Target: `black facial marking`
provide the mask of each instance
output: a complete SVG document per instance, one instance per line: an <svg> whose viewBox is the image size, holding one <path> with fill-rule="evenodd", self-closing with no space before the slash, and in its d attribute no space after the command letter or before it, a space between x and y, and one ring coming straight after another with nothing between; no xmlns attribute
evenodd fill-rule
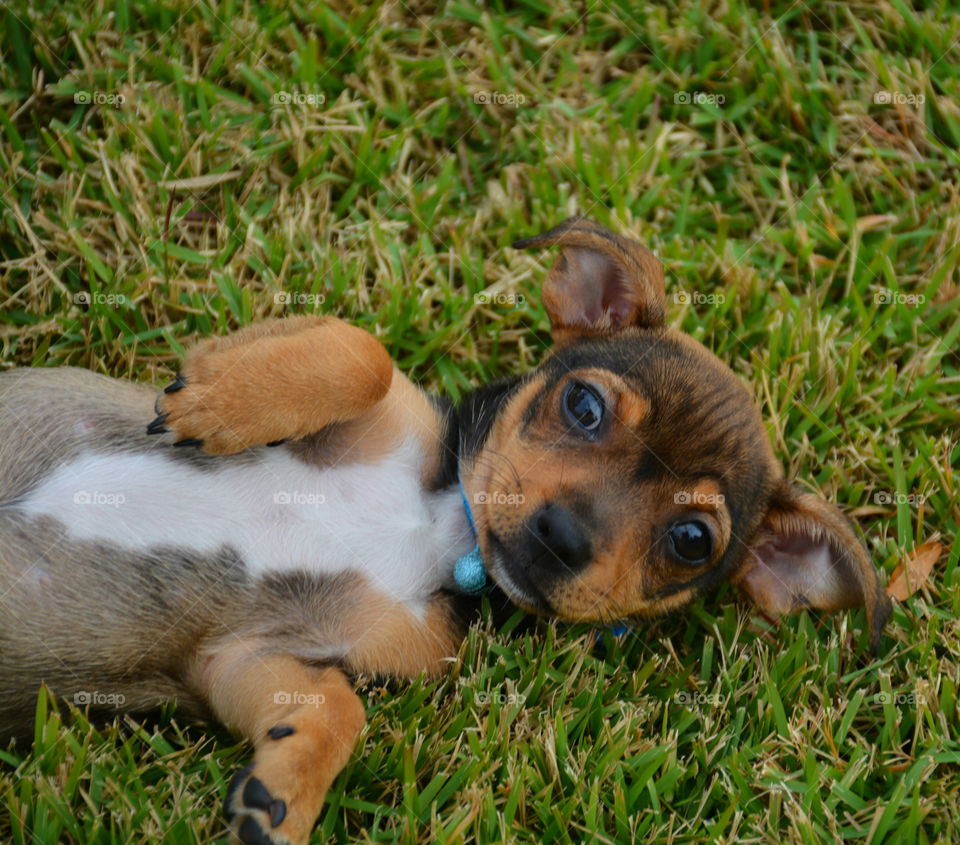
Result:
<svg viewBox="0 0 960 845"><path fill-rule="evenodd" d="M523 411L521 422L522 427L526 428L533 424L541 410L544 398L553 386L553 383L548 382L541 385L529 402L527 406Z"/></svg>
<svg viewBox="0 0 960 845"><path fill-rule="evenodd" d="M457 412L460 433L459 446L460 461L468 461L480 452L496 419L504 406L524 381L523 377L516 376L490 383L465 397Z"/></svg>
<svg viewBox="0 0 960 845"><path fill-rule="evenodd" d="M460 430L458 417L450 400L444 397L432 395L430 397L441 419L441 441L440 445L441 455L439 470L435 477L427 480L424 485L431 491L444 489L456 484L458 479Z"/></svg>

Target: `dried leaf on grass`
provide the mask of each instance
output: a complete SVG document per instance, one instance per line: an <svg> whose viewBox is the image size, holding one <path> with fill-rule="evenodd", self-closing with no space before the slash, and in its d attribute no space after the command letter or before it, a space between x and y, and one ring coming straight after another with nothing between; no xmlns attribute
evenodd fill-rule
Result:
<svg viewBox="0 0 960 845"><path fill-rule="evenodd" d="M902 602L918 591L927 580L935 564L943 551L943 545L935 541L928 541L915 549L892 573L887 585L886 591L888 595Z"/></svg>

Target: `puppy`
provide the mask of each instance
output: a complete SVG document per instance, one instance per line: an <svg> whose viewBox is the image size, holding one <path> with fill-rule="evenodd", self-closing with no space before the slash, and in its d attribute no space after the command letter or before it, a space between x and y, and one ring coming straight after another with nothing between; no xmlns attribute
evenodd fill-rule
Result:
<svg viewBox="0 0 960 845"><path fill-rule="evenodd" d="M562 247L542 287L556 349L535 371L482 387L457 406L425 394L400 373L375 338L332 317L306 316L263 323L198 345L164 393L75 369L20 369L0 376L0 725L6 736L27 731L38 688L44 682L57 695L96 706L106 695L135 712L174 698L187 716L216 719L246 736L255 747L253 762L233 778L226 800L226 817L243 843L305 843L333 779L347 761L364 724L364 710L347 677L353 672L395 676L437 675L457 653L466 624L457 596L496 584L516 606L568 620L637 620L682 607L726 579L736 581L771 616L807 607L830 611L863 605L874 651L890 609L874 568L851 526L834 506L792 487L784 478L750 395L728 368L696 341L665 325L664 269L646 248L577 217L515 247Z"/></svg>

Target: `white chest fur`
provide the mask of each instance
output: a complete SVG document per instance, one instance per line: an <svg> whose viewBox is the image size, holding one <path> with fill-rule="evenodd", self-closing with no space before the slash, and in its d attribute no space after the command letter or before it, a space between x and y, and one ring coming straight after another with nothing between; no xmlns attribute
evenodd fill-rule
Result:
<svg viewBox="0 0 960 845"><path fill-rule="evenodd" d="M261 449L257 463L225 462L221 467L200 469L162 454L86 454L58 468L19 504L25 515L46 515L61 521L77 539L102 541L139 551L175 548L210 554L227 546L238 552L252 576L301 569L317 573L334 573L351 570L367 575L372 585L400 600L415 601L442 587L453 587L453 564L475 544L457 490L429 494L420 484L420 459L415 445L410 442L376 464L345 464L326 468L310 467L280 449Z"/></svg>

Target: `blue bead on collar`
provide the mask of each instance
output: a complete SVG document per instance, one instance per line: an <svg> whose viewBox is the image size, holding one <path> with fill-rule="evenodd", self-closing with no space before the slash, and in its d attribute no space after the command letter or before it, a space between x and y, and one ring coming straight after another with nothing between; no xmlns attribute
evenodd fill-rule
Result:
<svg viewBox="0 0 960 845"><path fill-rule="evenodd" d="M475 548L457 560L454 567L454 580L461 591L470 595L480 595L489 591L492 585L489 580L478 543ZM469 523L475 537L478 535L470 507L463 487L462 480L458 479L461 496Z"/></svg>

